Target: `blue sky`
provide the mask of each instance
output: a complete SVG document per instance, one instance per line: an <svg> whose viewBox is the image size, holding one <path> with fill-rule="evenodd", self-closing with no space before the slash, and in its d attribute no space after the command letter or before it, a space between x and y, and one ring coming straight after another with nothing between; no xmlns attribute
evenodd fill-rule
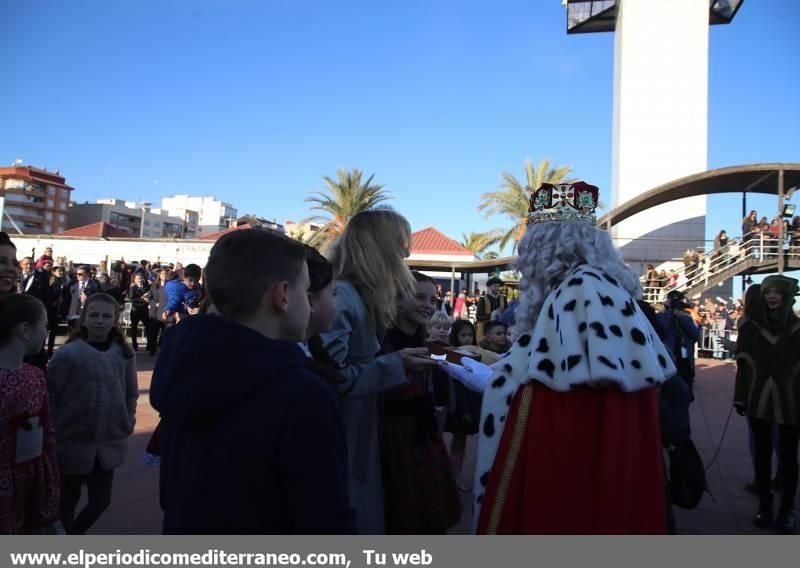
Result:
<svg viewBox="0 0 800 568"><path fill-rule="evenodd" d="M481 193L497 188L504 169L521 177L523 160L551 157L556 164L571 164L577 176L602 187L604 201L610 202L613 34L567 36L561 0L506 0L496 3L456 0L390 2L370 0L229 0L45 1L3 2L0 49L5 65L3 134L0 138L0 164L22 158L27 164L62 170L80 202L107 197L154 201L174 193L211 194L233 203L241 214L251 212L280 221L301 219L310 213L303 199L339 167L361 168L396 196L391 205L407 216L416 230L433 225L457 240L461 233L506 225L503 219L484 220L475 210ZM746 0L733 25L711 27L710 51L709 168L766 161L800 161L800 3L795 0ZM720 228L739 234L741 197L728 195L709 198L708 238ZM751 205L761 211L776 210L776 198L752 198Z"/></svg>

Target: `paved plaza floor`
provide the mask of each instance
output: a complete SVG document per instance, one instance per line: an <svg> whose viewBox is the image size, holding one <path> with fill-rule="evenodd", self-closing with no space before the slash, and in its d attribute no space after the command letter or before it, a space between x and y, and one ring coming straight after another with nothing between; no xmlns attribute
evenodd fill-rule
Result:
<svg viewBox="0 0 800 568"><path fill-rule="evenodd" d="M140 461L150 436L158 421L158 416L149 403L149 388L154 359L145 353L138 353L140 398L135 432L130 441L128 459L115 473L112 504L92 530L91 534L159 534L161 529L162 516L158 501L158 471ZM713 499L707 493L696 510L690 511L675 508L679 532L683 534L756 534L765 532L755 528L750 520L757 506L757 499L743 490L746 483L752 480L753 474L747 442L746 420L733 413L719 456L707 473ZM734 363L700 359L697 366L696 399L692 406L693 438L706 464L710 462L717 448L730 411L734 383L735 369ZM465 513L459 525L450 532L458 534L466 534L470 525L470 495L462 492ZM475 453L476 437L472 436L468 446L469 463L464 467L471 468Z"/></svg>

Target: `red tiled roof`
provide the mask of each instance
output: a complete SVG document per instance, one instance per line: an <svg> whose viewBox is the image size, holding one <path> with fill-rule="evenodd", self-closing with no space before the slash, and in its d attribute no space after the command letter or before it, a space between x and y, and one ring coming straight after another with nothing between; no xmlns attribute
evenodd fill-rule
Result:
<svg viewBox="0 0 800 568"><path fill-rule="evenodd" d="M104 222L97 222L97 223L66 230L58 234L61 236L89 237L120 238L132 238L131 234L115 227Z"/></svg>
<svg viewBox="0 0 800 568"><path fill-rule="evenodd" d="M474 257L474 254L469 250L432 227L431 227L412 233L412 248L411 253L422 254L461 255Z"/></svg>
<svg viewBox="0 0 800 568"><path fill-rule="evenodd" d="M227 229L217 232L200 237L200 240L216 240L228 233L244 229L248 229L252 228L250 224L243 224L235 227L231 227Z"/></svg>

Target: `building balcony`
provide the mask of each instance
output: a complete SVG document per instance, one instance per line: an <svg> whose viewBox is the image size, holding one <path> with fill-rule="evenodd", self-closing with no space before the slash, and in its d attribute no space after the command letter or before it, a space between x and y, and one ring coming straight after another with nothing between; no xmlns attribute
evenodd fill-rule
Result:
<svg viewBox="0 0 800 568"><path fill-rule="evenodd" d="M45 197L47 194L46 187L34 184L26 183L21 186L16 185L14 186L6 186L5 191L8 193L15 193L23 195L29 195L33 194L37 196Z"/></svg>
<svg viewBox="0 0 800 568"><path fill-rule="evenodd" d="M6 190L5 203L17 205L28 208L33 208L38 210L46 208L46 203L44 199L40 201L33 201L31 198L30 192L18 189Z"/></svg>
<svg viewBox="0 0 800 568"><path fill-rule="evenodd" d="M44 216L34 215L36 214L20 214L16 215L11 215L15 222L26 222L31 223L44 224L45 220Z"/></svg>
<svg viewBox="0 0 800 568"><path fill-rule="evenodd" d="M27 182L20 186L19 185L10 187L6 186L6 191L14 191L19 192L25 194L35 194L38 196L45 196L47 192L46 187L38 184L34 184Z"/></svg>

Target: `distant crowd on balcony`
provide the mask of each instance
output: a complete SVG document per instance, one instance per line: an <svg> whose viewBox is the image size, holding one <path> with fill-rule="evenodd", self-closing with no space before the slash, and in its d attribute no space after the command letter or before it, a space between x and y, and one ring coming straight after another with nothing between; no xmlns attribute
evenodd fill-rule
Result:
<svg viewBox="0 0 800 568"><path fill-rule="evenodd" d="M791 221L787 219L782 220L777 216L772 219L772 221L768 221L767 217L763 217L759 220L757 211L753 210L742 222L742 233L744 242L747 243L754 240L760 240L763 238L770 254L777 254L778 242L780 240L781 224L783 225L784 247L788 246L793 249L800 244L800 216L794 216Z"/></svg>
<svg viewBox="0 0 800 568"><path fill-rule="evenodd" d="M800 216L794 216L791 221L776 216L770 222L766 216L759 219L758 213L754 210L742 220L742 239L731 239L725 230L721 230L715 237L712 250L706 253L695 249L690 249L685 252L682 259L684 267L682 271L657 269L653 264L647 264L646 270L641 279L645 292L645 299L651 303L659 303L669 291L680 287L691 288L699 281L720 272L743 257L762 258L776 258L780 251L794 255L800 254ZM781 246L781 223L783 227L783 242Z"/></svg>

